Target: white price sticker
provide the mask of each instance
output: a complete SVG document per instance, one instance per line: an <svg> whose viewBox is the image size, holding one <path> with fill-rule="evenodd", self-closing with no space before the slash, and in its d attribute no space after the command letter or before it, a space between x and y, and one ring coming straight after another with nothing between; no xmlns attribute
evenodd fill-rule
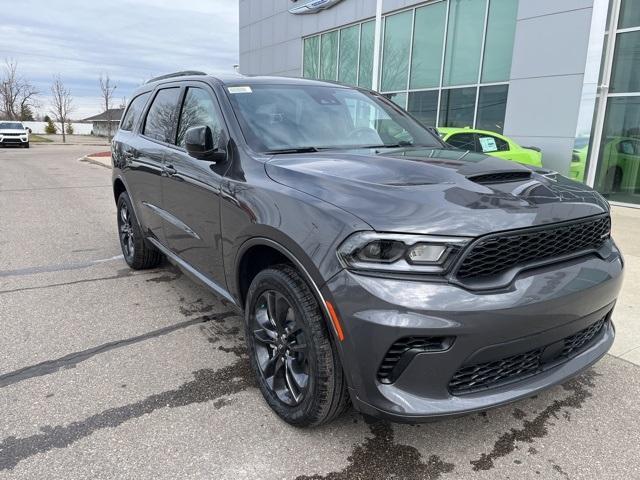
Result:
<svg viewBox="0 0 640 480"><path fill-rule="evenodd" d="M252 91L251 87L247 86L231 86L233 87L228 87L228 89L229 93L234 94L252 93Z"/></svg>

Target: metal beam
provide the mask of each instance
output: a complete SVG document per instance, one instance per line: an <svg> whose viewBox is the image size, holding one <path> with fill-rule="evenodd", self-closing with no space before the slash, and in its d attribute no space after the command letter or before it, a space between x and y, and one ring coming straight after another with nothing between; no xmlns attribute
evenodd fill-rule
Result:
<svg viewBox="0 0 640 480"><path fill-rule="evenodd" d="M375 26L374 43L373 62L373 68L372 89L379 92L380 82L380 66L382 35L382 18L383 0L377 0Z"/></svg>

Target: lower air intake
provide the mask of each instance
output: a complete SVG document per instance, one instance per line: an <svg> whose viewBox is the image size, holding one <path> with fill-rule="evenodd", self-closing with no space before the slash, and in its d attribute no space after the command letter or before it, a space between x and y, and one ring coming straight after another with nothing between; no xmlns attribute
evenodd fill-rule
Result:
<svg viewBox="0 0 640 480"><path fill-rule="evenodd" d="M449 390L454 396L493 388L524 379L544 371L546 367L555 366L565 362L572 358L589 345L603 329L607 322L608 317L605 317L577 333L564 339L564 347L560 353L553 358L543 358L543 352L547 346L540 347L526 352L494 361L463 366L454 374L449 384Z"/></svg>
<svg viewBox="0 0 640 480"><path fill-rule="evenodd" d="M378 371L378 379L383 383L393 383L399 376L416 354L427 352L434 352L447 350L453 342L454 337L406 337L397 341L390 347L381 364Z"/></svg>

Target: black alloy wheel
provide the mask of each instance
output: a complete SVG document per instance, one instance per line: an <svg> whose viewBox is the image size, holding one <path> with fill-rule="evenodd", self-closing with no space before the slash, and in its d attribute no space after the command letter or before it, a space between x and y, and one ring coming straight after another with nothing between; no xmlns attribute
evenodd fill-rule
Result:
<svg viewBox="0 0 640 480"><path fill-rule="evenodd" d="M251 316L253 334L256 340L255 351L256 359L263 379L278 399L286 405L293 406L300 404L306 393L309 382L309 356L307 342L299 321L296 317L296 313L287 299L279 292L272 290L267 290L261 294Z"/></svg>
<svg viewBox="0 0 640 480"><path fill-rule="evenodd" d="M346 380L336 345L318 302L307 282L293 266L281 263L262 270L253 279L246 295L245 310L245 334L251 366L256 376L261 393L272 410L285 421L296 426L316 426L329 422L338 416L347 408L349 401Z"/></svg>
<svg viewBox="0 0 640 480"><path fill-rule="evenodd" d="M118 225L120 236L121 247L126 258L131 259L134 257L135 251L134 238L135 232L134 234L129 208L126 202L122 202L119 209L118 221Z"/></svg>
<svg viewBox="0 0 640 480"><path fill-rule="evenodd" d="M119 197L117 204L117 221L120 244L125 260L130 267L137 270L151 268L156 266L162 261L162 255L154 246L147 242L143 236L142 231L139 225L129 197L127 192L122 192Z"/></svg>

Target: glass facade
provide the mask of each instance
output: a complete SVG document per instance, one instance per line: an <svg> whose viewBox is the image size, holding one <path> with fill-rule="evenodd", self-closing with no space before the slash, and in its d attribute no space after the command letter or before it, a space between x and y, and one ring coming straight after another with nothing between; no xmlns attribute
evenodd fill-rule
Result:
<svg viewBox="0 0 640 480"><path fill-rule="evenodd" d="M307 78L319 78L319 64L320 42L320 37L317 36L304 39L303 52L303 76Z"/></svg>
<svg viewBox="0 0 640 480"><path fill-rule="evenodd" d="M320 78L324 80L336 80L338 70L337 66L338 60L338 30L321 35Z"/></svg>
<svg viewBox="0 0 640 480"><path fill-rule="evenodd" d="M372 88L373 72L373 68L375 24L373 20L360 25L359 63L358 66L358 81L357 85L364 88Z"/></svg>
<svg viewBox="0 0 640 480"><path fill-rule="evenodd" d="M443 85L449 86L473 84L478 82L478 73L480 65L480 58L483 47L482 43L487 0L450 0L449 17L445 55Z"/></svg>
<svg viewBox="0 0 640 480"><path fill-rule="evenodd" d="M626 0L621 3L618 26L619 29L629 28L636 27L640 24L640 0Z"/></svg>
<svg viewBox="0 0 640 480"><path fill-rule="evenodd" d="M491 85L480 87L479 93L477 117L476 120L476 128L491 131L502 133L504 126L504 122L508 91L508 85Z"/></svg>
<svg viewBox="0 0 640 480"><path fill-rule="evenodd" d="M439 88L441 73L441 62L433 61L432 55L425 55L424 52L443 52L444 33L446 22L446 2L440 2L415 9L415 25L412 51L411 68L410 89Z"/></svg>
<svg viewBox="0 0 640 480"><path fill-rule="evenodd" d="M467 87L463 88L447 89L442 91L440 103L440 124L444 126L462 128L469 126L473 124L476 94L477 92L475 87Z"/></svg>
<svg viewBox="0 0 640 480"><path fill-rule="evenodd" d="M353 85L357 84L358 72L357 68L358 64L358 49L360 32L358 25L340 30L340 51L338 65L338 81Z"/></svg>
<svg viewBox="0 0 640 480"><path fill-rule="evenodd" d="M408 53L410 50L412 22L413 20L411 11L406 11L402 13L386 17L384 24L384 37L383 45L381 91L405 90L408 79L409 59Z"/></svg>
<svg viewBox="0 0 640 480"><path fill-rule="evenodd" d="M617 34L617 38L611 79L610 89L610 93L640 92L640 30Z"/></svg>
<svg viewBox="0 0 640 480"><path fill-rule="evenodd" d="M604 62L602 83L606 83L606 74L610 72L609 90L598 100L604 113L601 130L594 132L598 139L597 160L595 168L594 187L610 200L633 204L640 204L640 68L640 2L636 0L620 0L619 12L612 12L607 38L607 42L614 42L609 49L614 55L605 58Z"/></svg>
<svg viewBox="0 0 640 480"><path fill-rule="evenodd" d="M383 16L380 74L380 91L429 126L458 127L475 127L500 132L503 128L516 22L517 2L513 0L437 0ZM373 85L373 57L375 21L368 21L305 38L304 43L303 75L308 78L333 80L369 88Z"/></svg>
<svg viewBox="0 0 640 480"><path fill-rule="evenodd" d="M412 114L420 121L424 124L430 126L436 125L438 113L439 95L439 90L425 90L427 91L412 92L408 98L408 105L407 110Z"/></svg>
<svg viewBox="0 0 640 480"><path fill-rule="evenodd" d="M489 5L489 12L487 22L487 27L483 62L482 81L486 83L502 81L509 77L511 66L516 23L514 20L517 14L518 2L511 0L492 0Z"/></svg>

